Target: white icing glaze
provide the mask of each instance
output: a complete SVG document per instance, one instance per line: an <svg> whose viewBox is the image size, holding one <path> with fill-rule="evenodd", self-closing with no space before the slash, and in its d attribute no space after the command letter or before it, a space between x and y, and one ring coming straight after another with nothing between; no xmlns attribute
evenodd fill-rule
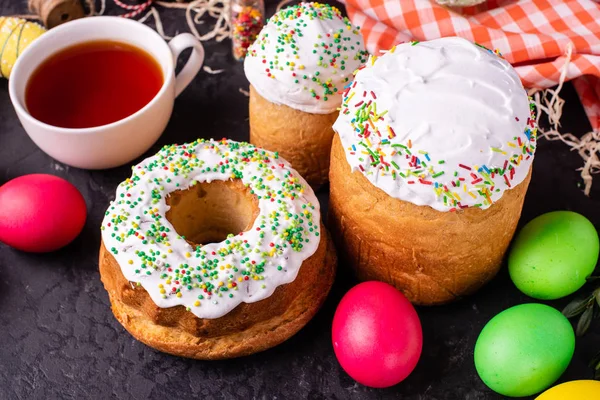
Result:
<svg viewBox="0 0 600 400"><path fill-rule="evenodd" d="M362 37L358 29L352 26L349 20L341 15L337 8L317 3L301 3L301 4L283 9L273 16L263 28L257 39L251 47L245 60L244 67L247 78L261 96L273 103L287 106L305 112L317 114L327 114L336 111L341 103L341 93L344 87L352 78L352 72L368 59Z"/></svg>
<svg viewBox="0 0 600 400"><path fill-rule="evenodd" d="M279 285L293 282L303 262L315 252L320 240L320 217L319 204L311 188L289 164L272 153L257 149L253 145L229 141L198 141L190 144L165 147L156 155L145 160L133 168L133 175L118 187L115 201L111 202L102 225L102 238L107 249L113 253L126 279L141 284L158 306L164 308L183 305L200 318L217 318L226 314L242 302L252 303L269 297ZM169 208L165 199L173 191L186 189L198 182L224 181L238 178L253 191L258 200L259 214L250 230L228 238L224 241L194 248L178 235L165 215Z"/></svg>
<svg viewBox="0 0 600 400"><path fill-rule="evenodd" d="M535 150L537 130L527 95L518 76L510 64L492 52L461 38L453 37L426 42L401 44L379 58L372 58L357 72L353 83L346 90L341 112L333 127L341 139L352 171L360 171L376 186L393 197L422 206L429 206L439 211L446 211L469 207L487 208L502 197L504 191L521 183L528 174Z"/></svg>

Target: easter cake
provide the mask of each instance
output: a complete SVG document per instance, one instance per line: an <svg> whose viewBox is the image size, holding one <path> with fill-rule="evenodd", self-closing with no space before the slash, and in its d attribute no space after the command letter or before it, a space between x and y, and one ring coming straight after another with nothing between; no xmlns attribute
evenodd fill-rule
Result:
<svg viewBox="0 0 600 400"><path fill-rule="evenodd" d="M330 202L329 223L339 251L361 280L381 280L395 285L414 303L425 304L445 303L475 291L496 274L516 228L531 175L537 132L533 108L516 72L509 63L493 52L464 39L453 37L418 43L402 43L379 58L372 57L356 74L354 82L345 89L342 107L334 128L337 133L333 141L330 176Z"/></svg>
<svg viewBox="0 0 600 400"><path fill-rule="evenodd" d="M245 73L251 85L249 106L251 143L269 150L278 152L316 189L327 181L331 143L334 133L331 127L337 116L337 110L341 105L343 87L352 79L352 72L367 60L367 56L361 34L338 9L329 5L316 3L302 3L283 9L270 18L249 51L244 64Z"/></svg>
<svg viewBox="0 0 600 400"><path fill-rule="evenodd" d="M311 188L287 162L276 155L249 144L226 140L201 140L189 144L166 146L157 154L134 166L132 176L120 185L103 221L100 260L101 277L110 298L114 315L134 337L152 347L176 355L200 359L222 359L251 354L279 344L294 334L310 320L323 302L333 281L336 262L335 252L328 234L321 222L319 204Z"/></svg>

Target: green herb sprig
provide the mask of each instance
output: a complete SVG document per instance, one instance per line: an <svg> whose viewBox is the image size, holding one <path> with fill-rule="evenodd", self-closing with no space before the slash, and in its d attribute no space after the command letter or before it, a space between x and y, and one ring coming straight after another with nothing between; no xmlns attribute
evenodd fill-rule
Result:
<svg viewBox="0 0 600 400"><path fill-rule="evenodd" d="M565 317L570 318L579 317L577 322L576 331L576 335L579 337L583 336L589 329L593 319L600 317L600 286L599 286L591 292L591 294L585 297L580 297L573 300L564 308L562 312ZM589 366L594 369L594 378L600 381L600 350L592 359ZM587 278L588 282L600 282L600 276L594 276Z"/></svg>

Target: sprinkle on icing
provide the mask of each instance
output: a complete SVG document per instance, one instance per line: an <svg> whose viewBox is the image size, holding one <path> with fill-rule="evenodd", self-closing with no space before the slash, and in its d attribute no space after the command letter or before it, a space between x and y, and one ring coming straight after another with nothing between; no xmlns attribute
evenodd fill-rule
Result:
<svg viewBox="0 0 600 400"><path fill-rule="evenodd" d="M352 72L368 59L359 30L333 6L317 3L301 3L281 10L271 18L249 50L245 63L246 76L261 96L276 104L283 104L306 112L317 113L332 113L339 107L341 100L341 92L352 76Z"/></svg>
<svg viewBox="0 0 600 400"><path fill-rule="evenodd" d="M500 199L504 191L518 185L527 175L535 153L537 129L533 106L513 68L495 53L460 38L445 38L427 42L412 42L396 46L379 58L371 57L364 67L357 71L353 83L346 87L340 114L334 126L344 146L347 159L353 170L361 171L371 182L391 196L420 205L428 205L440 211L454 211L470 207L487 208Z"/></svg>
<svg viewBox="0 0 600 400"><path fill-rule="evenodd" d="M106 247L113 254L126 278L144 287L159 307L185 306L199 318L219 318L243 302L250 303L268 298L278 286L294 280L303 261L315 253L319 243L320 225L319 204L312 190L291 166L276 154L259 149L250 144L226 140L217 141L201 139L189 144L167 146L154 156L133 167L133 175L118 186L115 200L109 206L102 225L102 237ZM236 235L231 234L222 242L193 247L183 237L179 236L165 215L169 208L165 200L172 191L188 189L200 182L225 181L239 178L258 200L259 214L250 230Z"/></svg>

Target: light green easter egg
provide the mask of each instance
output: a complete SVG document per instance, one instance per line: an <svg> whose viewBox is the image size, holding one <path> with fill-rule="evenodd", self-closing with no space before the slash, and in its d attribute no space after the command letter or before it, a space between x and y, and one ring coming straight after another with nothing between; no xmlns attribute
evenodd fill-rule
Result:
<svg viewBox="0 0 600 400"><path fill-rule="evenodd" d="M476 369L483 382L494 391L505 396L516 397L530 396L540 392L552 385L562 374L569 364L574 353L575 337L573 329L569 321L557 309L541 304L523 304L505 310L489 321L483 329L475 345L474 358Z"/></svg>
<svg viewBox="0 0 600 400"><path fill-rule="evenodd" d="M599 256L599 241L598 234L592 223L586 218L578 213L567 211L557 211L544 214L534 219L525 225L514 240L508 259L509 271L512 280L519 290L531 297L544 300L557 299L572 294L584 285L587 277L594 271Z"/></svg>

